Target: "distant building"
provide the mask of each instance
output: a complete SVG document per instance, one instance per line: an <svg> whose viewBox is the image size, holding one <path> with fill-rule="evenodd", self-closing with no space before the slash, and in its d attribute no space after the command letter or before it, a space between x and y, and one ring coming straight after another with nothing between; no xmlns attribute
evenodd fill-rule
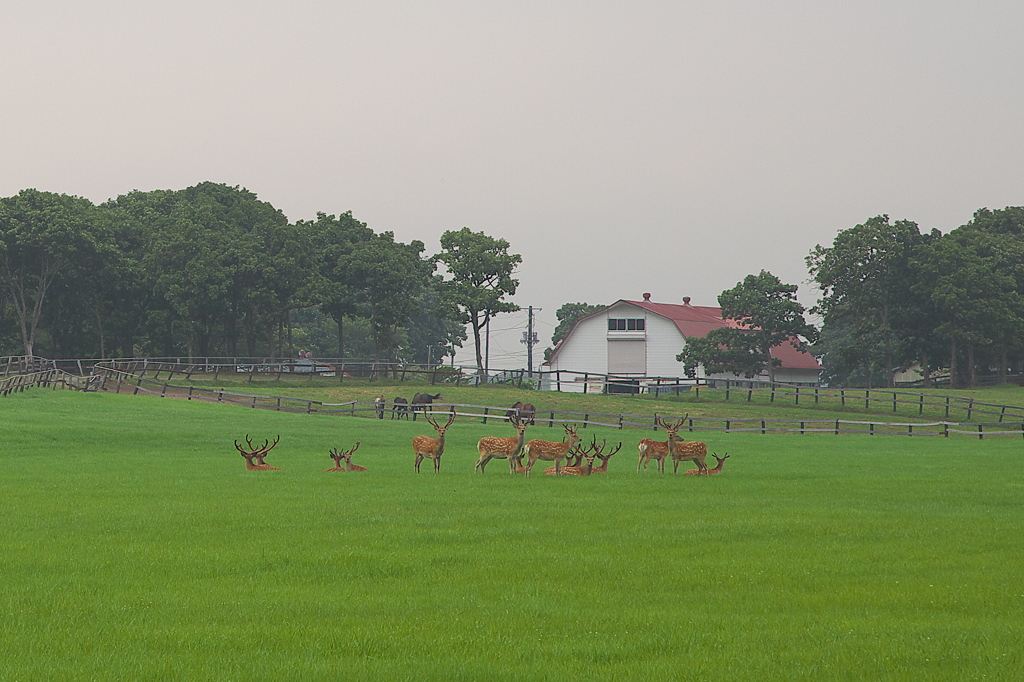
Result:
<svg viewBox="0 0 1024 682"><path fill-rule="evenodd" d="M683 365L675 359L685 346L687 338L702 338L714 328L736 325L733 321L722 319L721 308L691 305L689 297L684 297L682 304L653 303L649 294L645 294L642 301L622 300L579 319L553 351L545 364L548 371L561 370L566 373L561 382L561 391L584 391L584 380L592 381L586 391L601 392L603 379L583 374L612 375L639 379L648 377L684 378ZM776 381L788 383L817 384L822 367L810 353L800 351L788 342L772 348L772 355L783 363L775 369ZM732 374L706 375L702 367L698 367L697 378L739 378ZM756 378L767 380L767 371Z"/></svg>

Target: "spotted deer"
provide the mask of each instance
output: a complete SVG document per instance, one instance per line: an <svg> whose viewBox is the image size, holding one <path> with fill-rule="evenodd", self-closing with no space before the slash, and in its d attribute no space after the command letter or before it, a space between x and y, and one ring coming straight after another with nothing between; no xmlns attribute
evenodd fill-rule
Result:
<svg viewBox="0 0 1024 682"><path fill-rule="evenodd" d="M542 473L546 475L556 475L589 476L595 470L593 465L597 454L589 447L585 450L575 447L567 458L567 462L572 459L571 463L561 467L557 471L555 466L547 467Z"/></svg>
<svg viewBox="0 0 1024 682"><path fill-rule="evenodd" d="M249 450L244 449L237 440L233 441L236 448L246 460L246 469L250 471L281 470L279 467L274 467L265 463L264 459L266 455L280 440L279 434L272 444L268 439L261 447L254 447L250 438L247 434L245 440Z"/></svg>
<svg viewBox="0 0 1024 682"><path fill-rule="evenodd" d="M664 473L665 460L670 453L670 446L678 431L688 416L688 414L670 426L659 417L655 421L668 433L668 441L662 442L647 438L642 439L638 445L639 455L637 472L640 473L641 464L646 472L649 460L656 459L658 471Z"/></svg>
<svg viewBox="0 0 1024 682"><path fill-rule="evenodd" d="M529 441L523 447L523 456L527 461L525 476L529 477L533 466L538 459L549 461L554 461L557 475L561 467L561 461L575 444L582 440L577 433L577 426L571 427L563 423L568 439L560 443L537 439Z"/></svg>
<svg viewBox="0 0 1024 682"><path fill-rule="evenodd" d="M352 464L351 460L353 453L360 447L360 442L357 442L353 448L347 451L343 451L339 452L337 448L332 448L328 454L335 461L335 467L323 470L327 472L345 471L352 472L367 471L366 467ZM344 461L344 466L341 462Z"/></svg>
<svg viewBox="0 0 1024 682"><path fill-rule="evenodd" d="M424 458L433 459L435 472L439 474L441 457L444 450L445 434L448 427L454 422L456 414L453 408L447 423L443 426L439 426L430 416L425 414L425 418L435 429L438 437L434 438L426 436L417 436L412 440L415 456L415 472L420 473L420 465Z"/></svg>
<svg viewBox="0 0 1024 682"><path fill-rule="evenodd" d="M714 453L711 454L717 461L717 467L705 470L697 469L686 470L683 475L717 475L721 472L724 462L729 456L727 452L723 457L719 457Z"/></svg>
<svg viewBox="0 0 1024 682"><path fill-rule="evenodd" d="M681 441L676 433L670 435L670 443L671 455L674 467L674 473L678 473L678 467L680 462L685 461L692 461L697 464L699 471L706 472L708 469L705 459L707 455L707 446L703 442L695 441Z"/></svg>
<svg viewBox="0 0 1024 682"><path fill-rule="evenodd" d="M615 449L607 455L603 454L603 450L606 445L606 440L595 454L597 458L601 459L602 465L593 469L593 473L606 473L608 468L608 460L620 450L621 450L622 445L621 441Z"/></svg>
<svg viewBox="0 0 1024 682"><path fill-rule="evenodd" d="M519 420L517 415L509 416L509 422L517 431L517 437L485 437L480 439L478 443L479 458L474 468L484 474L486 465L491 459L509 459L510 473L516 473L517 463L521 461L521 457L517 458L524 445L527 422Z"/></svg>

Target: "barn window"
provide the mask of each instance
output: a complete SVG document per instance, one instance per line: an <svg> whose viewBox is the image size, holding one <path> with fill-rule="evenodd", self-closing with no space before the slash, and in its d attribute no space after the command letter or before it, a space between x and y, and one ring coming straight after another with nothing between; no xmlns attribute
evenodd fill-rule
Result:
<svg viewBox="0 0 1024 682"><path fill-rule="evenodd" d="M641 318L627 319L608 318L608 331L641 331L645 330L645 319Z"/></svg>

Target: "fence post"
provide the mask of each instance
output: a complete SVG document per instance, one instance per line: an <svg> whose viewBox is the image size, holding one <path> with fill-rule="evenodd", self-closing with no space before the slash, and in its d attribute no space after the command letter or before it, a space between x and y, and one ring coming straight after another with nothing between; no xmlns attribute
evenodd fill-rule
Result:
<svg viewBox="0 0 1024 682"><path fill-rule="evenodd" d="M920 414L918 415L923 414L924 396L922 393L920 396L919 413Z"/></svg>
<svg viewBox="0 0 1024 682"><path fill-rule="evenodd" d="M1002 406L999 418L999 422L1002 423L1003 421L1006 409L1006 406Z"/></svg>
<svg viewBox="0 0 1024 682"><path fill-rule="evenodd" d="M983 427L982 423L977 425L978 431L978 436L980 440L983 440Z"/></svg>
<svg viewBox="0 0 1024 682"><path fill-rule="evenodd" d="M775 384L773 383L771 389L770 402L774 404L775 398Z"/></svg>
<svg viewBox="0 0 1024 682"><path fill-rule="evenodd" d="M971 397L967 411L967 420L970 421L972 416L974 399L972 398Z"/></svg>
<svg viewBox="0 0 1024 682"><path fill-rule="evenodd" d="M837 419L835 423L835 435L839 435L840 427L840 421Z"/></svg>
<svg viewBox="0 0 1024 682"><path fill-rule="evenodd" d="M805 430L805 422L801 420L800 425L800 434L804 436Z"/></svg>
<svg viewBox="0 0 1024 682"><path fill-rule="evenodd" d="M866 389L865 394L865 409L868 410L870 409L869 402L870 404L870 389Z"/></svg>
<svg viewBox="0 0 1024 682"><path fill-rule="evenodd" d="M623 415L620 415L619 418L619 430L621 430L624 428L623 421Z"/></svg>
<svg viewBox="0 0 1024 682"><path fill-rule="evenodd" d="M487 423L487 419L489 412L489 408L485 406L482 424L486 424Z"/></svg>
<svg viewBox="0 0 1024 682"><path fill-rule="evenodd" d="M944 423L943 424L943 437L948 438L949 436L948 428L948 424Z"/></svg>
<svg viewBox="0 0 1024 682"><path fill-rule="evenodd" d="M870 423L869 424L869 435L874 435L874 423L872 422Z"/></svg>
<svg viewBox="0 0 1024 682"><path fill-rule="evenodd" d="M819 391L818 387L814 387L814 395L815 405L819 405Z"/></svg>
<svg viewBox="0 0 1024 682"><path fill-rule="evenodd" d="M161 397L166 397L167 393L168 385L167 383L164 383L162 388Z"/></svg>
<svg viewBox="0 0 1024 682"><path fill-rule="evenodd" d="M895 414L897 411L897 395L894 391L893 394L893 410Z"/></svg>
<svg viewBox="0 0 1024 682"><path fill-rule="evenodd" d="M765 420L761 420L761 429L762 435L766 435L766 422Z"/></svg>
<svg viewBox="0 0 1024 682"><path fill-rule="evenodd" d="M949 418L950 398L948 395L945 400L945 418L947 419Z"/></svg>
<svg viewBox="0 0 1024 682"><path fill-rule="evenodd" d="M726 379L726 386L725 397L727 402L728 402L730 395L731 380Z"/></svg>
<svg viewBox="0 0 1024 682"><path fill-rule="evenodd" d="M840 388L841 406L845 407L845 390Z"/></svg>
<svg viewBox="0 0 1024 682"><path fill-rule="evenodd" d="M725 420L725 431L727 434L730 430L731 423L730 420Z"/></svg>
<svg viewBox="0 0 1024 682"><path fill-rule="evenodd" d="M555 412L554 414L553 410L550 414L549 428L553 428Z"/></svg>
<svg viewBox="0 0 1024 682"><path fill-rule="evenodd" d="M912 424L908 424L908 436L912 436L913 434L913 426Z"/></svg>

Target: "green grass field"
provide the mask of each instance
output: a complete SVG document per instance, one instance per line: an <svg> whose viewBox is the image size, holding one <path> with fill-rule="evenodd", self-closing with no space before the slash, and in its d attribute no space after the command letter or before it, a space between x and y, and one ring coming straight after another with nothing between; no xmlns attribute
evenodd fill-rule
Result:
<svg viewBox="0 0 1024 682"><path fill-rule="evenodd" d="M411 437L432 432L426 424L264 411L168 399L34 390L0 400L0 507L4 522L0 560L5 585L0 597L0 679L312 679L597 680L726 679L1014 680L1024 678L1024 658L1017 648L1024 637L1024 441L813 435L707 434L708 450L731 455L721 476L705 478L635 473L638 431L597 430L598 438L627 439L608 474L586 478L510 477L505 461L493 461L484 476L473 474L476 440L485 435L513 435L506 425L456 422L451 428L440 475L413 472ZM283 471L247 472L232 442L248 434L258 441L282 435L267 461ZM326 451L363 442L353 461L371 469L364 473L322 473L333 464ZM536 427L526 437L556 437L561 430Z"/></svg>

